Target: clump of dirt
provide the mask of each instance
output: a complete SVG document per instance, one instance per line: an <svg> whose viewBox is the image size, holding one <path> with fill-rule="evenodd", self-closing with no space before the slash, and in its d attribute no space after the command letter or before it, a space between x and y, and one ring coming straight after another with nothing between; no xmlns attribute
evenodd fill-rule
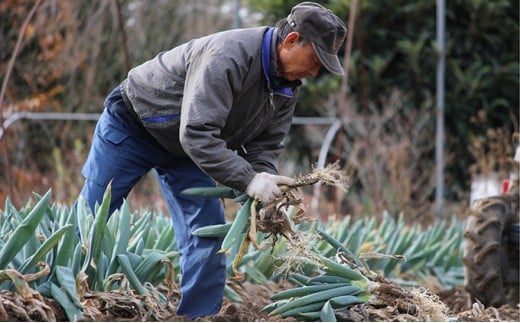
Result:
<svg viewBox="0 0 520 323"><path fill-rule="evenodd" d="M373 322L377 321L396 322L436 321L475 322L520 322L520 309L507 305L497 308L491 307L485 308L481 305L467 304L468 296L464 289L460 287L442 291L438 293L433 293L423 288L406 288L389 284L381 287L379 294L379 305L366 303L352 307L342 313L336 313L339 320ZM260 310L271 302L269 297L282 290L296 287L289 282L277 283L271 281L264 285L252 284L247 282L234 286L244 301L240 303L233 303L225 298L222 310L216 315L197 319L197 321L287 322L296 322L295 318L283 318L279 316L270 316ZM382 299L386 299L387 304L380 303Z"/></svg>
<svg viewBox="0 0 520 323"><path fill-rule="evenodd" d="M448 308L440 299L437 295L432 293L424 288L404 288L381 279L377 282L371 283L370 288L371 295L369 299L366 303L356 305L349 308L347 317L355 321L373 321L426 322L431 322L448 321Z"/></svg>
<svg viewBox="0 0 520 323"><path fill-rule="evenodd" d="M293 233L291 221L301 221L301 215L305 213L305 207L303 203L302 195L300 190L296 188L287 191L270 203L262 207L257 211L254 220L257 222L250 225L256 224L256 230L269 234L267 237L272 236L275 244L280 235L290 240L292 237ZM313 221L315 219L309 216L307 220Z"/></svg>
<svg viewBox="0 0 520 323"><path fill-rule="evenodd" d="M22 295L5 290L1 290L0 293L0 321L56 321L56 314L51 305L37 292L32 293L32 295Z"/></svg>
<svg viewBox="0 0 520 323"><path fill-rule="evenodd" d="M510 305L504 305L497 308L495 307L484 307L480 302L472 303L468 294L463 287L456 287L446 290L442 290L437 293L441 299L449 308L449 316L463 322L503 322L505 321L520 322L520 304L515 308Z"/></svg>
<svg viewBox="0 0 520 323"><path fill-rule="evenodd" d="M431 302L434 304L433 309L444 304L449 312L440 311L444 314L445 321L474 322L520 322L520 309L506 305L498 308L492 307L484 308L480 303L467 304L467 294L462 287L452 289L433 294L421 289L413 289L409 290L391 285L383 288L380 292L386 295L388 304L384 304L380 302L376 305L359 305L348 310L343 318L356 321L419 321L417 317L413 315L414 307L408 305L406 296L417 301L416 293L420 293L419 299L423 298L423 303L414 302L415 306L424 306L419 304L426 304L426 308L418 309L424 313L422 321L433 321L435 316L432 315ZM89 296L91 306L90 311L96 315L85 316L83 321L113 322L118 321L134 322L147 321L189 322L188 317L175 315L177 305L180 297L177 290L169 299L168 303L162 303L163 310L159 317L155 314L150 315L140 296L119 295L117 292L103 293L92 292ZM221 310L218 314L199 318L193 321L200 322L219 322L223 321L232 322L238 321L245 322L296 322L294 318L283 318L279 316L270 316L266 313L261 311L263 307L271 303L270 296L282 290L295 287L288 283L278 283L270 281L266 285L254 284L247 282L235 284L234 288L244 301L240 303L235 303L225 298ZM16 311L13 307L5 306L14 300L15 293L8 291L0 291L0 320L5 321L28 321L32 320L45 321L41 318L20 316L18 311L23 308L23 302ZM43 298L47 306L53 310L56 321L68 321L64 311L56 301L52 299ZM36 308L24 308L26 312L30 311L37 312ZM406 313L407 308L410 312Z"/></svg>
<svg viewBox="0 0 520 323"><path fill-rule="evenodd" d="M519 322L520 320L520 313L519 308L515 309L509 305L504 305L498 308L492 307L485 308L482 304L474 303L471 309L457 314L458 320L462 322L502 322L506 321Z"/></svg>

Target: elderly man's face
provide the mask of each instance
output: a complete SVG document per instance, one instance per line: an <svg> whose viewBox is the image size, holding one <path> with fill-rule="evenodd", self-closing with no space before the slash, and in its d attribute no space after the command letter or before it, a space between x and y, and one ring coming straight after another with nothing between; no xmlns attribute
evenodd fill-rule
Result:
<svg viewBox="0 0 520 323"><path fill-rule="evenodd" d="M278 45L278 58L279 72L280 76L290 81L299 80L309 76L316 77L321 67L321 63L316 55L316 54L311 43L307 42L303 44L300 42L299 33L293 32L286 37L282 43Z"/></svg>

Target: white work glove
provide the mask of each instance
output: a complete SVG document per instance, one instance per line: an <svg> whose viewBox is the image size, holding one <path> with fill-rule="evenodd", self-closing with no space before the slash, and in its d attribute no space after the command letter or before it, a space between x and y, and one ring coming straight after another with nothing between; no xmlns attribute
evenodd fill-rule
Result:
<svg viewBox="0 0 520 323"><path fill-rule="evenodd" d="M258 172L249 184L246 189L246 193L250 196L261 201L265 205L274 200L278 196L282 193L278 185L283 184L290 186L295 184L295 179L289 177L271 174L264 172L260 173Z"/></svg>

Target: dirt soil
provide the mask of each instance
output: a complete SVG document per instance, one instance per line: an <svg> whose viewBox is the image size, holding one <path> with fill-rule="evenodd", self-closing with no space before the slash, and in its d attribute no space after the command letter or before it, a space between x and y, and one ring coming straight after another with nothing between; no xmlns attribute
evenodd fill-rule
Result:
<svg viewBox="0 0 520 323"><path fill-rule="evenodd" d="M190 321L187 317L174 315L179 298L178 292L170 296L170 302L164 305L157 305L139 295L118 294L112 293L95 293L87 294L84 300L85 310L84 321L125 321L129 322L146 321L156 321L185 322ZM275 293L289 287L271 281L266 285L251 284L247 282L237 286L237 291L243 299L243 303L235 303L225 298L221 311L217 315L200 318L194 321L199 322L296 322L294 318L283 318L279 316L272 316L260 310L270 303L269 297ZM450 321L469 322L502 322L507 321L520 322L520 309L508 305L497 308L492 307L486 308L477 303L470 304L467 293L461 288L455 288L434 293L439 297L439 301L446 305L449 310L446 314ZM0 296L0 321L46 321L35 314L34 309L26 308L27 317L19 310L23 305L19 297L3 290ZM410 315L401 313L394 307L387 305L379 308L363 309L363 313L384 313L385 316L360 316L356 317L356 321L422 321ZM53 300L45 299L45 303L51 308L55 316L55 321L68 321L63 309ZM8 305L18 303L18 308Z"/></svg>

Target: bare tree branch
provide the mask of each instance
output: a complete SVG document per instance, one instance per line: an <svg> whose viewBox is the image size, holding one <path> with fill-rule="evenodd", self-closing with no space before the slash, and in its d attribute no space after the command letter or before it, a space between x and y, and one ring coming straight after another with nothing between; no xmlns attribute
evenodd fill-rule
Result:
<svg viewBox="0 0 520 323"><path fill-rule="evenodd" d="M16 58L21 47L22 41L29 23L36 11L43 1L44 0L37 0L31 9L19 32L17 41L10 60L4 78L2 86L0 93L0 127L4 128L3 127L3 112L2 114L3 107L3 103L8 81L14 65Z"/></svg>
<svg viewBox="0 0 520 323"><path fill-rule="evenodd" d="M131 63L130 56L127 43L127 39L126 30L125 30L123 17L119 0L114 0L116 7L117 12L119 29L121 37L122 46L124 54L126 73L128 73L131 67Z"/></svg>
<svg viewBox="0 0 520 323"><path fill-rule="evenodd" d="M3 80L2 87L0 93L0 129L3 130L4 129L3 104L9 78L11 73L17 56L22 44L22 41L26 31L28 25L35 13L37 9L41 4L44 0L37 0L32 7L19 32L17 41L7 68L6 73ZM10 171L10 165L9 161L6 142L0 143L1 147L4 158L5 175L7 184L9 188L9 195L14 199L13 183Z"/></svg>

